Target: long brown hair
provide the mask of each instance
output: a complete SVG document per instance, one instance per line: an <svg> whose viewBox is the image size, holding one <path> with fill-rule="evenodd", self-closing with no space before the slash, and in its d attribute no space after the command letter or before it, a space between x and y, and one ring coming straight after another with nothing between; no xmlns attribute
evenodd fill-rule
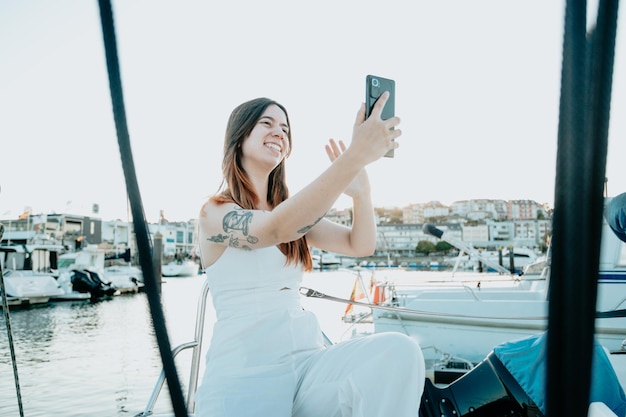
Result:
<svg viewBox="0 0 626 417"><path fill-rule="evenodd" d="M284 112L289 126L290 126L288 114L284 106L268 98L257 98L241 104L234 109L229 118L226 130L224 144L224 156L222 164L223 179L221 187L222 191L211 199L218 204L233 202L245 209L257 209L259 198L254 191L250 180L242 164L242 143L249 135L269 105L276 105ZM285 180L285 159L269 174L267 200L272 209L289 197L289 192ZM294 263L302 263L304 270L308 271L312 270L312 261L306 238L304 235L297 240L279 244L279 249L287 258L287 264ZM291 127L287 132L289 147L288 156L292 148Z"/></svg>

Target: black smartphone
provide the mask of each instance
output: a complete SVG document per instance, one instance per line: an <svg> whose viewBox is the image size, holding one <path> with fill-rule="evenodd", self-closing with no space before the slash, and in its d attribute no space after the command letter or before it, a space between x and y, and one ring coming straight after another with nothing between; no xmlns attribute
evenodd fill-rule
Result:
<svg viewBox="0 0 626 417"><path fill-rule="evenodd" d="M390 95L389 98L384 107L381 115L381 119L385 120L395 116L395 82L394 80L372 75L366 75L366 97L365 101L366 105L366 118L368 118L375 103L383 92L389 91ZM394 157L394 151L393 149L385 154L385 157Z"/></svg>

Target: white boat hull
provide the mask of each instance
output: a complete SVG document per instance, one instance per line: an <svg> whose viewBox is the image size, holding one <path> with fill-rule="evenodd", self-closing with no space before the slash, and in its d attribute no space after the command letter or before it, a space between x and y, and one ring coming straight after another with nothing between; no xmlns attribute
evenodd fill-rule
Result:
<svg viewBox="0 0 626 417"><path fill-rule="evenodd" d="M7 296L16 298L22 300L21 304L27 304L32 305L46 303L53 297L63 295L64 291L53 276L45 274L38 274L27 271L22 271L8 270L4 276L5 287Z"/></svg>
<svg viewBox="0 0 626 417"><path fill-rule="evenodd" d="M505 280L488 282L473 282L409 283L405 280L388 286L386 305L399 307L401 311L374 309L373 318L375 332L395 331L404 333L416 339L423 348L426 359L437 360L444 353L474 362L482 360L493 347L502 343L538 334L546 330L548 313L547 282L539 277L531 277L528 281ZM610 311L624 308L626 274L613 273L599 280L597 311ZM596 320L596 337L601 344L611 351L619 351L626 336L626 318L605 318Z"/></svg>
<svg viewBox="0 0 626 417"><path fill-rule="evenodd" d="M144 287L142 271L138 268L133 266L112 266L104 268L103 281L110 283L119 293L137 293Z"/></svg>
<svg viewBox="0 0 626 417"><path fill-rule="evenodd" d="M171 262L162 266L161 274L165 277L174 277L193 276L198 275L199 267L197 263L192 261L189 261L181 263L175 262Z"/></svg>

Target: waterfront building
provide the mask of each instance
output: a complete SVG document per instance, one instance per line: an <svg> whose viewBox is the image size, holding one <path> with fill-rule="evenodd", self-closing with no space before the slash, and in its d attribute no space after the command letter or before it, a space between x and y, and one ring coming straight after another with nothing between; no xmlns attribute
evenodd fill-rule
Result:
<svg viewBox="0 0 626 417"><path fill-rule="evenodd" d="M115 220L111 221L102 221L102 239L101 243L105 243L114 247L133 247L134 235L132 223L119 220Z"/></svg>
<svg viewBox="0 0 626 417"><path fill-rule="evenodd" d="M130 248L132 253L136 253L136 245L132 223L119 220L103 221L99 218L66 214L48 214L21 216L23 218L2 220L5 230L2 239L4 245L29 243L36 239L42 239L54 241L62 245L69 251L75 251L89 244L102 245L109 248L122 249ZM163 236L163 255L174 255L180 252L190 255L195 251L197 221L193 219L187 222L170 222L154 224L149 224L148 228L152 239L157 231Z"/></svg>
<svg viewBox="0 0 626 417"><path fill-rule="evenodd" d="M437 244L439 239L422 231L424 223L433 223L449 237L466 242L477 248L494 248L511 246L545 247L547 238L551 233L550 209L531 200L458 200L448 207L435 200L424 204L414 204L401 208L376 208L378 230L376 255L412 256L420 240ZM132 223L119 220L105 221L95 217L61 214L33 215L27 213L14 220L1 220L5 227L2 244L27 243L35 238L45 236L60 242L70 251L79 249L85 244L102 244L112 248L129 248L136 254L136 247ZM162 236L163 255L169 258L181 253L191 257L196 254L197 229L196 218L183 222L169 222L162 214L159 223L147 225L153 240L156 233ZM326 216L329 220L348 226L352 223L352 209L331 209Z"/></svg>
<svg viewBox="0 0 626 417"><path fill-rule="evenodd" d="M74 250L88 243L100 243L102 240L102 220L98 218L79 215L51 213L53 214L42 214L21 216L17 219L2 220L5 230L2 240L2 244L25 244L32 241L37 237L53 240L64 246L69 250Z"/></svg>
<svg viewBox="0 0 626 417"><path fill-rule="evenodd" d="M168 221L155 224L149 224L148 227L153 240L157 232L162 236L163 254L165 256L172 257L178 254L182 254L186 257L195 255L197 238L197 223L196 219L192 219L186 222L172 222Z"/></svg>

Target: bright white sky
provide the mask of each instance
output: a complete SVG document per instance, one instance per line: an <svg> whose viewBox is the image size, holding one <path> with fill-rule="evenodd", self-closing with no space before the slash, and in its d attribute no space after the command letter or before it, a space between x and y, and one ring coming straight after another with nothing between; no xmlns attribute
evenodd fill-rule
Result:
<svg viewBox="0 0 626 417"><path fill-rule="evenodd" d="M202 201L219 187L223 135L228 115L238 103L264 95L283 103L289 111L294 135L294 151L288 162L288 183L293 194L318 175L328 164L323 147L329 137L350 141L353 119L364 96L365 75L369 73L395 79L397 91L396 113L401 117L403 134L395 159L381 159L368 167L376 206L397 206L438 200L445 204L470 198L529 199L553 205L564 6L562 1L531 0L369 1L248 1L132 0L113 2L129 130L146 217L154 223L162 209L169 220L187 220L196 216ZM0 218L15 218L29 205L33 214L57 212L89 214L93 203L99 204L102 219L127 219L126 193L112 115L97 0L7 0L0 2L0 187ZM625 192L626 118L625 63L626 45L622 30L617 42L611 126L607 169L609 195ZM349 207L349 200L339 199L336 208ZM626 25L622 7L621 26Z"/></svg>

